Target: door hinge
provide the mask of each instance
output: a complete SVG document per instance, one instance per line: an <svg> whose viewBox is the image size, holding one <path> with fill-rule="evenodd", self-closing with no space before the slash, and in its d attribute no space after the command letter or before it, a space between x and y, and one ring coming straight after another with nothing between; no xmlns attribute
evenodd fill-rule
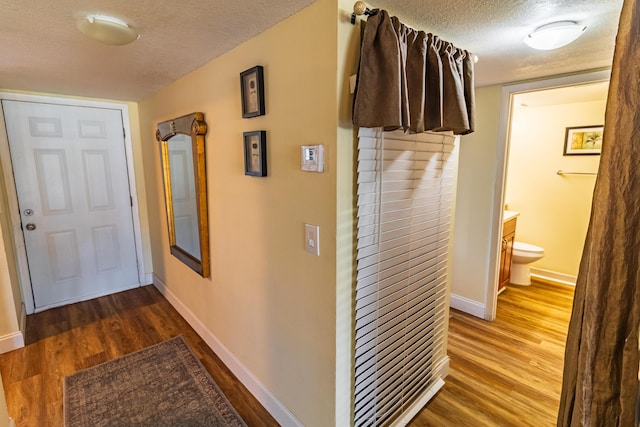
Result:
<svg viewBox="0 0 640 427"><path fill-rule="evenodd" d="M130 197L130 204L132 208L133 206L133 200L131 195Z"/></svg>
<svg viewBox="0 0 640 427"><path fill-rule="evenodd" d="M127 139L126 138L126 131L124 127L123 127L122 131L123 129L123 138Z"/></svg>

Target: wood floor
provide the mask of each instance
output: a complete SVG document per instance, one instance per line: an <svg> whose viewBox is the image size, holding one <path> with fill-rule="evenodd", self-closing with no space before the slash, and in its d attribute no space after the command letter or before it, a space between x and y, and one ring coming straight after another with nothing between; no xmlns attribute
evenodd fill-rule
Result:
<svg viewBox="0 0 640 427"><path fill-rule="evenodd" d="M410 423L410 427L525 426L545 427L555 425L560 390L566 332L573 296L573 287L535 283L529 287L510 287L499 296L496 322L489 322L452 310L450 317L449 354L451 361L450 373L444 386L428 405ZM26 347L0 356L0 372L2 376L10 415L15 419L17 427L62 426L62 378L74 372L107 361L181 334L249 426L278 426L275 421L237 380L186 322L152 286L141 288L36 314L28 318L26 336L28 341Z"/></svg>
<svg viewBox="0 0 640 427"><path fill-rule="evenodd" d="M72 373L144 348L181 334L235 408L249 426L277 426L279 425L223 364L196 333L152 285L140 288L43 312L28 317L26 334L27 344L24 348L0 355L0 372L2 376L10 416L14 418L17 427L59 427L63 425L62 401L62 379Z"/></svg>
<svg viewBox="0 0 640 427"><path fill-rule="evenodd" d="M442 389L412 421L409 427L480 426L555 426L559 402L566 335L573 297L573 287L534 282L530 287L509 286L498 298L497 317L494 322L487 322L455 310L451 310L448 352L450 359L450 372Z"/></svg>

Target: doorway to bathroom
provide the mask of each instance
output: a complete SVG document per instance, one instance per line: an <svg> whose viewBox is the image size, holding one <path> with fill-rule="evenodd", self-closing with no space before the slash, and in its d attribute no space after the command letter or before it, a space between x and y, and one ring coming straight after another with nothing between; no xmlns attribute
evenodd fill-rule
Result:
<svg viewBox="0 0 640 427"><path fill-rule="evenodd" d="M600 156L593 153L580 152L571 146L574 130L590 130L589 126L601 126L604 122L609 76L608 70L503 87L499 141L505 146L497 151L504 155L502 175L498 170L496 182L494 236L497 272L502 240L502 224L505 208L518 213L515 240L544 248L544 257L531 264L532 277L550 282L575 284L579 264L589 219L592 197ZM497 286L489 286L487 298L487 319L495 318L498 295Z"/></svg>
<svg viewBox="0 0 640 427"><path fill-rule="evenodd" d="M504 197L505 210L517 212L515 252L524 243L542 248L545 256L531 264L531 275L537 279L575 285L576 279L589 220L592 198L600 157L597 152L600 148L608 88L608 82L604 81L516 94L513 98Z"/></svg>
<svg viewBox="0 0 640 427"><path fill-rule="evenodd" d="M534 246L544 250L544 256L524 267L531 271L531 278L547 282L575 285L577 275L590 216L593 191L600 161L599 150L601 142L609 81L605 79L562 86L541 87L511 94L511 107L506 151L503 205L505 211L517 212L517 219L514 252L521 246Z"/></svg>

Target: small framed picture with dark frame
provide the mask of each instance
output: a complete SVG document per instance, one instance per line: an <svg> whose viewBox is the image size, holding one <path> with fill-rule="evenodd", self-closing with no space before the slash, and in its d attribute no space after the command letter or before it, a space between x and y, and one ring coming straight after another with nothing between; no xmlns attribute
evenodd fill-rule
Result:
<svg viewBox="0 0 640 427"><path fill-rule="evenodd" d="M241 86L242 116L244 118L248 118L265 115L264 82L263 66L256 66L240 73Z"/></svg>
<svg viewBox="0 0 640 427"><path fill-rule="evenodd" d="M266 131L259 131L243 132L244 144L244 153L245 175L261 177L267 176L266 135Z"/></svg>
<svg viewBox="0 0 640 427"><path fill-rule="evenodd" d="M566 131L563 155L599 155L601 152L603 137L603 125L597 125L595 126L567 127Z"/></svg>

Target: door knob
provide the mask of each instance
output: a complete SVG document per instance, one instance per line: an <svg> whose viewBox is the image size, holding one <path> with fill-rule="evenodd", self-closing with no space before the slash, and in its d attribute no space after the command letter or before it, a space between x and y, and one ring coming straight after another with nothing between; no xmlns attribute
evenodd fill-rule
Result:
<svg viewBox="0 0 640 427"><path fill-rule="evenodd" d="M25 228L30 231L32 231L36 229L37 228L35 224L31 223L27 223L29 224L26 224Z"/></svg>

